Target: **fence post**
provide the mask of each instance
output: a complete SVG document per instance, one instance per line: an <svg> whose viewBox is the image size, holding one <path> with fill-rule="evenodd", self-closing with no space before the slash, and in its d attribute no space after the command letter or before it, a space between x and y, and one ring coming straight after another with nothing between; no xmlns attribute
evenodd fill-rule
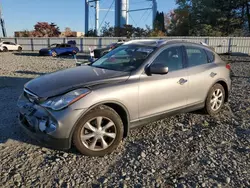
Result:
<svg viewBox="0 0 250 188"><path fill-rule="evenodd" d="M102 46L102 38L99 37L98 40L98 47L101 48Z"/></svg>
<svg viewBox="0 0 250 188"><path fill-rule="evenodd" d="M228 50L228 54L232 53L231 52L231 50L232 38L229 39Z"/></svg>
<svg viewBox="0 0 250 188"><path fill-rule="evenodd" d="M48 36L47 45L49 48L50 46L50 38Z"/></svg>
<svg viewBox="0 0 250 188"><path fill-rule="evenodd" d="M34 51L34 49L33 38L31 38L31 50Z"/></svg>
<svg viewBox="0 0 250 188"><path fill-rule="evenodd" d="M205 43L209 45L209 38L205 38Z"/></svg>
<svg viewBox="0 0 250 188"><path fill-rule="evenodd" d="M83 38L81 38L80 41L80 51L83 52Z"/></svg>
<svg viewBox="0 0 250 188"><path fill-rule="evenodd" d="M15 38L15 42L17 45L18 41L17 43L17 38Z"/></svg>
<svg viewBox="0 0 250 188"><path fill-rule="evenodd" d="M63 43L66 43L66 39L64 37L63 39Z"/></svg>

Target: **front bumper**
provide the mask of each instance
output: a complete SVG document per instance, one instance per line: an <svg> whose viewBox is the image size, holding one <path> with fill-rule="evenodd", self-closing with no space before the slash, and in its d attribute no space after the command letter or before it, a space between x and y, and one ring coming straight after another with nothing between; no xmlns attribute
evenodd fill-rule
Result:
<svg viewBox="0 0 250 188"><path fill-rule="evenodd" d="M33 139L37 141L43 145L54 148L62 150L66 150L70 148L71 147L71 143L69 138L61 139L63 138L55 138L47 134L45 134L39 131L34 130L33 125L30 125L27 121L25 117L20 113L19 114L19 122L21 126L26 133L28 135Z"/></svg>
<svg viewBox="0 0 250 188"><path fill-rule="evenodd" d="M37 104L31 102L22 94L19 98L17 105L19 109L19 122L21 126L25 131L31 137L43 144L43 145L58 149L69 149L71 146L71 138L75 125L77 121L81 116L81 114L85 111L84 109L76 110L72 109L69 107L63 110L59 111L54 111L44 108Z"/></svg>

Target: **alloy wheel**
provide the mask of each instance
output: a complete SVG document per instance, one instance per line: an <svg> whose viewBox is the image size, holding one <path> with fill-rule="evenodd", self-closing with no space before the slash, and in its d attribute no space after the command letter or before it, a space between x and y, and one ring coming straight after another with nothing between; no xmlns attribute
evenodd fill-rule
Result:
<svg viewBox="0 0 250 188"><path fill-rule="evenodd" d="M210 101L211 107L212 110L214 111L218 110L221 106L223 102L223 91L222 93L221 89L216 89L213 93Z"/></svg>
<svg viewBox="0 0 250 188"><path fill-rule="evenodd" d="M83 127L81 131L81 140L85 147L86 147L90 150L95 151L99 151L107 149L114 141L116 137L116 127L113 121L106 117L100 116L92 119L86 122Z"/></svg>

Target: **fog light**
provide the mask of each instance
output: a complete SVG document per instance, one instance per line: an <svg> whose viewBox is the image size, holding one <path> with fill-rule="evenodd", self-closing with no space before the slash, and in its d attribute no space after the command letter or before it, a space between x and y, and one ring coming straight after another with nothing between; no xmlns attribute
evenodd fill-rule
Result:
<svg viewBox="0 0 250 188"><path fill-rule="evenodd" d="M54 132L56 129L56 124L54 122L50 121L47 127L46 132L49 133Z"/></svg>
<svg viewBox="0 0 250 188"><path fill-rule="evenodd" d="M42 120L40 121L39 122L39 127L40 131L44 132L45 131L47 127L46 126L46 120Z"/></svg>

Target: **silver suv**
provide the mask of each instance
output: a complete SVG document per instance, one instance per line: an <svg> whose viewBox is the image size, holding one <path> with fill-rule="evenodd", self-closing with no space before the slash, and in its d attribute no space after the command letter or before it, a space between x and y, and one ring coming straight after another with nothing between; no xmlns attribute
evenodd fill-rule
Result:
<svg viewBox="0 0 250 188"><path fill-rule="evenodd" d="M20 124L30 135L44 144L61 149L69 149L73 143L82 154L93 156L102 156L111 152L118 146L122 139L128 135L130 129L154 121L161 119L169 115L203 109L210 115L215 115L220 111L224 103L227 102L231 86L230 71L230 65L226 64L217 54L208 47L200 44L174 40L135 40L126 43L110 52L94 62L90 64L59 71L41 76L32 80L25 84L24 91L18 101Z"/></svg>

